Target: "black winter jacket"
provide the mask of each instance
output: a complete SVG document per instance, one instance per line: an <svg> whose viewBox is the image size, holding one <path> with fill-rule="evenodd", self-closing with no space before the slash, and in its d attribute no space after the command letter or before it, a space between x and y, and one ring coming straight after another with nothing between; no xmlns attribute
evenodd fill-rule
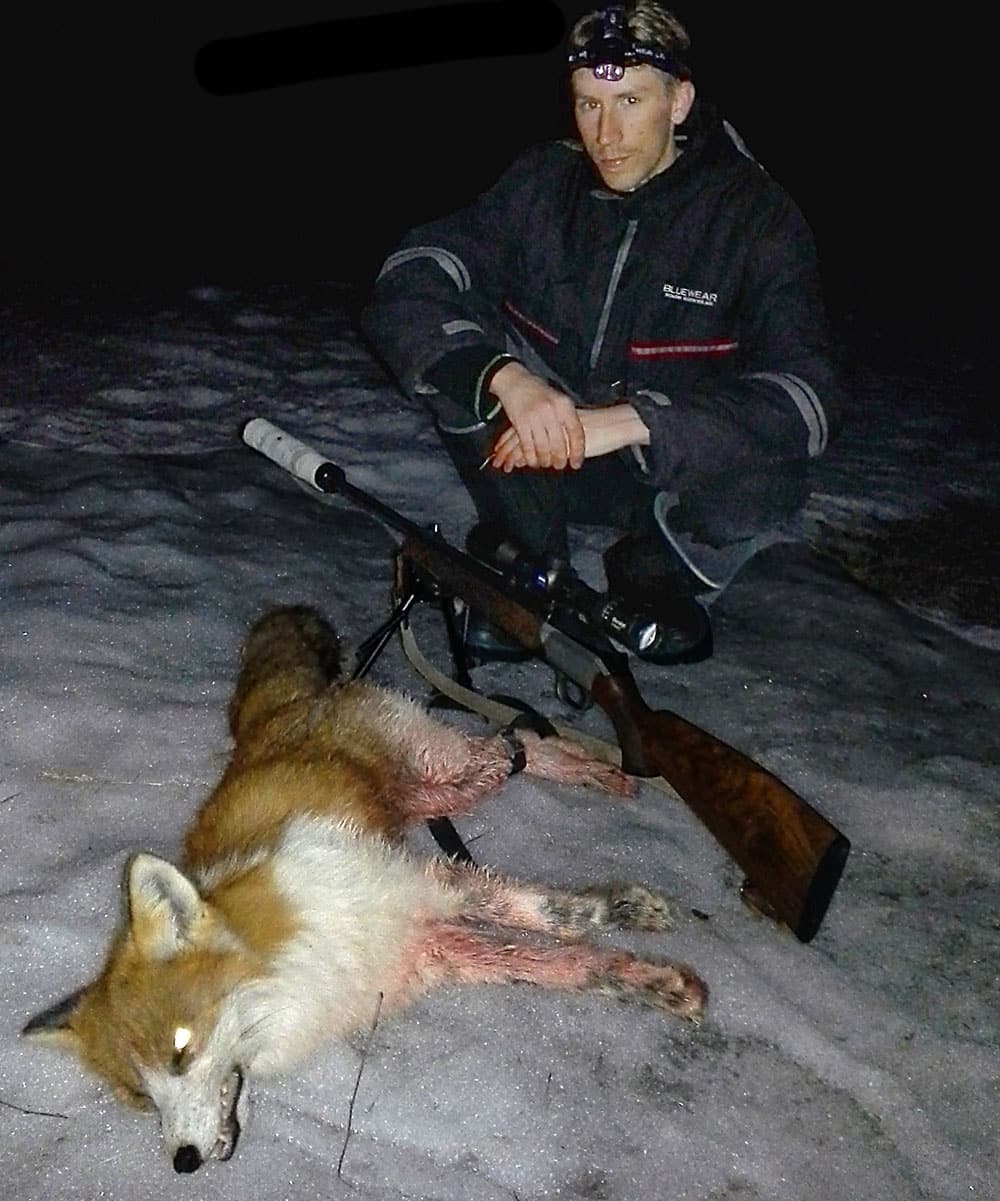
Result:
<svg viewBox="0 0 1000 1201"><path fill-rule="evenodd" d="M579 400L595 404L628 398L650 429L650 445L635 455L635 468L655 487L672 488L683 476L820 456L838 412L837 384L811 232L790 198L739 145L737 136L699 100L689 116L681 155L670 168L628 195L605 190L582 148L566 141L528 151L485 193L463 211L413 230L384 265L362 319L365 331L404 389L411 395L435 391L429 381L465 371L464 397L472 414L488 417L495 399L475 394L477 373L505 348L497 314L514 324Z"/></svg>

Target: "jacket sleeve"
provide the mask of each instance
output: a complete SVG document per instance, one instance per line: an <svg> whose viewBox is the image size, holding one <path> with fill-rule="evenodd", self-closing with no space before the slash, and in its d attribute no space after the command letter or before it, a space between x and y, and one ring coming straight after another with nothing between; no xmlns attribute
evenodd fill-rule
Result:
<svg viewBox="0 0 1000 1201"><path fill-rule="evenodd" d="M540 148L521 157L494 186L465 209L412 230L382 266L361 317L362 330L405 392L411 396L447 389L452 399L475 410L481 392L477 385L506 351L499 306L508 290L504 282L522 270L519 235L539 167Z"/></svg>
<svg viewBox="0 0 1000 1201"><path fill-rule="evenodd" d="M813 236L803 217L788 197L775 187L775 197L748 230L749 244L743 269L738 306L739 369L732 378L709 378L665 395L651 393L630 398L650 431L650 445L636 455L643 477L660 488L673 488L682 478L763 464L812 459L822 455L837 424L841 408L841 384L831 335L827 324Z"/></svg>

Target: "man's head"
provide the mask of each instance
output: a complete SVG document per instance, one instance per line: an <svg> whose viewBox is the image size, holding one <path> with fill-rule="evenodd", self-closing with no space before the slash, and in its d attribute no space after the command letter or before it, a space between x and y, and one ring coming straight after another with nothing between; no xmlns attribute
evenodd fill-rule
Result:
<svg viewBox="0 0 1000 1201"><path fill-rule="evenodd" d="M694 88L684 58L691 42L681 23L655 0L634 0L625 4L613 4L579 19L570 34L568 59L576 123L584 146L606 186L618 192L631 192L671 165L677 154L673 130L684 121L694 100Z"/></svg>

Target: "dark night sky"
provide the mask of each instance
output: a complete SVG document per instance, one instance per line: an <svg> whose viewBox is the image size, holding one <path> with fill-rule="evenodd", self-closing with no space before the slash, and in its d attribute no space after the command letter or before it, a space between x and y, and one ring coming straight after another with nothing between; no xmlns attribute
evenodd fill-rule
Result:
<svg viewBox="0 0 1000 1201"><path fill-rule="evenodd" d="M195 55L211 40L320 21L419 8L406 0L323 4L248 2L198 6L137 6L125 16L101 16L88 6L67 17L25 16L5 40L5 215L0 267L14 281L182 282L367 278L408 226L458 206L485 188L524 145L570 132L560 50L490 59L463 57L433 66L359 73L228 96L211 95L195 79ZM832 312L884 331L898 343L947 350L982 347L993 286L984 179L991 148L980 145L986 90L986 64L976 65L985 19L952 5L944 29L910 16L872 15L866 23L840 5L757 6L678 0L674 8L692 31L697 85L737 127L757 157L797 200L815 231ZM570 21L591 5L562 0L553 6ZM374 45L367 66L385 62Z"/></svg>

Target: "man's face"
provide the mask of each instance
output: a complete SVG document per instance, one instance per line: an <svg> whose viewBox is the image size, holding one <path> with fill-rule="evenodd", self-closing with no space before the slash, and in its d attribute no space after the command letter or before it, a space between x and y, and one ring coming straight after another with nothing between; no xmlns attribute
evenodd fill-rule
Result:
<svg viewBox="0 0 1000 1201"><path fill-rule="evenodd" d="M675 158L674 127L685 119L695 97L691 82L676 82L648 64L627 68L622 79L615 81L597 79L589 67L574 70L571 79L576 124L585 149L607 187L618 192L632 191L669 166Z"/></svg>

